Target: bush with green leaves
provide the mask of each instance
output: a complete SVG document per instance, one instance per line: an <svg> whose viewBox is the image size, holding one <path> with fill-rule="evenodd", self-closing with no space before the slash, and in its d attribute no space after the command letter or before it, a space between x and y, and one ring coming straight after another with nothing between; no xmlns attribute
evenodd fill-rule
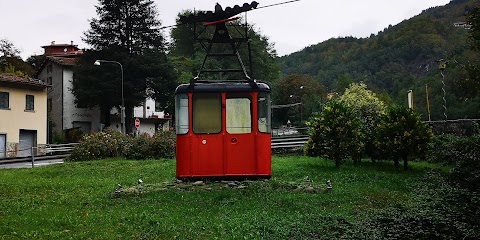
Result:
<svg viewBox="0 0 480 240"><path fill-rule="evenodd" d="M150 159L171 158L174 156L175 148L175 134L172 132L166 132L156 133L152 138L148 135L133 136L129 135L124 135L116 130L107 129L106 131L85 135L78 145L67 159L69 161L83 161L94 160L113 157L123 157L129 159Z"/></svg>
<svg viewBox="0 0 480 240"><path fill-rule="evenodd" d="M435 135L432 139L428 146L427 158L426 159L428 162L446 164L454 164L459 151L461 147L464 142L462 137L454 135L448 134L443 134L441 135Z"/></svg>
<svg viewBox="0 0 480 240"><path fill-rule="evenodd" d="M121 133L112 129L108 129L104 131L83 136L83 138L80 142L75 148L71 154L67 159L69 161L85 161L98 159L112 157L117 157L121 156L122 148L127 137Z"/></svg>
<svg viewBox="0 0 480 240"><path fill-rule="evenodd" d="M395 105L388 108L386 114L383 115L380 123L377 128L376 144L378 148L382 150L383 154L381 154L394 160L396 166L399 166L399 159L403 160L404 169L408 169L408 159L414 157L425 157L428 148L428 144L431 140L433 135L431 130L428 125L427 125L420 120L420 116L411 109L401 106Z"/></svg>
<svg viewBox="0 0 480 240"><path fill-rule="evenodd" d="M453 160L454 166L451 176L451 180L459 185L459 187L467 189L474 192L480 193L480 135L477 135L466 137L461 138L453 149L451 155Z"/></svg>
<svg viewBox="0 0 480 240"><path fill-rule="evenodd" d="M306 144L304 150L305 154L309 156L325 156L335 161L336 166L339 167L344 159L356 152L360 152L363 147L361 125L361 123L354 111L341 101L336 99L331 99L326 104L324 108L320 114L307 123L309 134L309 139Z"/></svg>
<svg viewBox="0 0 480 240"><path fill-rule="evenodd" d="M480 194L459 188L449 180L447 176L437 171L433 171L426 175L421 183L416 183L413 187L414 197L405 201L371 213L371 216L367 217L356 223L355 227L347 239L480 239Z"/></svg>
<svg viewBox="0 0 480 240"><path fill-rule="evenodd" d="M173 132L160 132L153 135L152 137L146 134L135 137L131 137L127 138L123 148L123 156L128 159L148 159L171 158L174 156L175 148L175 136Z"/></svg>
<svg viewBox="0 0 480 240"><path fill-rule="evenodd" d="M378 98L375 93L370 90L368 90L366 84L362 83L352 83L339 98L343 102L354 111L361 121L361 125L364 147L363 152L373 158L375 157L377 150L374 143L375 137L375 130L380 121L382 115L386 109L385 103ZM359 152L354 158L354 160L360 160L363 154Z"/></svg>

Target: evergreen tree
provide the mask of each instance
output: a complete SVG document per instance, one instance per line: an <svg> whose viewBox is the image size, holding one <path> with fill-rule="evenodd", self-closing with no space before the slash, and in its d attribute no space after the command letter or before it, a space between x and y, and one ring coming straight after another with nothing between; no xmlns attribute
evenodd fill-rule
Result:
<svg viewBox="0 0 480 240"><path fill-rule="evenodd" d="M86 31L83 40L97 50L116 48L125 49L128 53L139 54L148 49L164 49L164 39L162 34L159 30L161 23L157 18L157 11L153 0L99 0L99 5L96 6L98 18L92 18L90 21L90 29Z"/></svg>
<svg viewBox="0 0 480 240"><path fill-rule="evenodd" d="M177 84L177 78L169 61L166 56L164 39L160 29L160 22L157 18L157 12L153 0L100 0L97 9L98 18L90 19L90 29L85 32L84 41L92 46L93 50L86 52L81 58L75 70L73 87L72 91L76 98L76 104L81 107L100 107L104 117L102 121L108 126L110 122L109 117L110 109L121 105L121 73L118 65L106 63L99 66L93 66L96 59L120 62L123 68L123 82L127 132L131 132L133 125L133 108L142 104L146 97L153 97L168 112L172 112L174 91Z"/></svg>

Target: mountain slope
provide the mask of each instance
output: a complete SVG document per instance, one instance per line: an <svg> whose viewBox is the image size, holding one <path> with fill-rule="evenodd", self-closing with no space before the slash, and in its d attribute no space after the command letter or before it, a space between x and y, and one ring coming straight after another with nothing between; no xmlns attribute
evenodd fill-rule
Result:
<svg viewBox="0 0 480 240"><path fill-rule="evenodd" d="M280 58L283 75L296 74L305 74L313 76L331 91L341 91L345 87L339 79L347 79L354 82L363 81L372 89L378 92L385 91L397 102L406 102L406 92L410 89L415 89L417 110L426 114L425 83L429 82L430 88L429 93L432 97L432 117L439 119L443 116L441 75L437 67L437 59L448 59L449 63L445 73L448 92L447 103L452 109L452 118L475 117L480 117L479 111L475 109L463 110L464 105L469 105L472 100L455 91L455 82L465 75L462 64L478 59L478 53L472 52L468 43L468 34L469 30L454 24L465 21L465 13L473 9L477 0L455 0L444 6L427 9L420 14L395 26L390 26L377 34L366 38L360 39L349 37L331 39L321 43L307 47L301 51Z"/></svg>

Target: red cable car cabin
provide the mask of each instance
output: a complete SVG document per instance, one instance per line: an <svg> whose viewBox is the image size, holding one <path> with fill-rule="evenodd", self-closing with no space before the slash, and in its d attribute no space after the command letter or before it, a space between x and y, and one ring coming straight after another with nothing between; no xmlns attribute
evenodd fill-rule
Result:
<svg viewBox="0 0 480 240"><path fill-rule="evenodd" d="M270 87L264 83L238 83L219 82L221 83L187 84L180 85L176 90L176 132L177 136L176 151L176 178L215 177L271 177L271 114Z"/></svg>

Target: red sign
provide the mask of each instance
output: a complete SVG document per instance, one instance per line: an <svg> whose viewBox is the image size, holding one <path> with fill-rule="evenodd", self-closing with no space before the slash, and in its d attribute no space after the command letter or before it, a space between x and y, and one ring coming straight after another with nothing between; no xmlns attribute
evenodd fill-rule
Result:
<svg viewBox="0 0 480 240"><path fill-rule="evenodd" d="M140 122L139 118L136 118L135 121L135 126L137 129L138 130L140 126Z"/></svg>

